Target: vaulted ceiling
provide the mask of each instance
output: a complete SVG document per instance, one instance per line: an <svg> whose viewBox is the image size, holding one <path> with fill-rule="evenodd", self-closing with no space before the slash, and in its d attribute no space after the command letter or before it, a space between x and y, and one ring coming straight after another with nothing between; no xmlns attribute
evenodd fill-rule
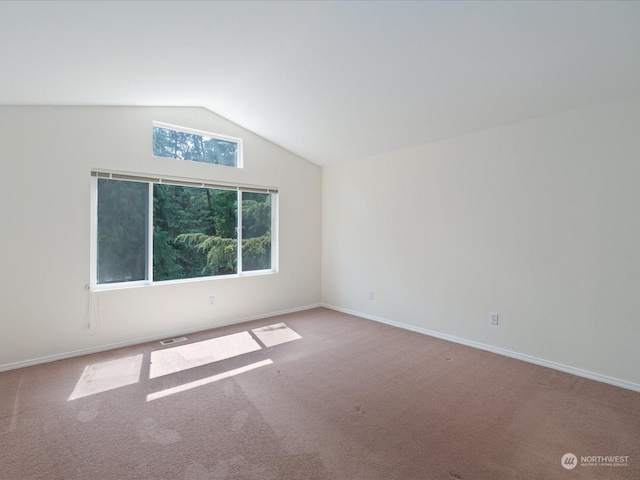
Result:
<svg viewBox="0 0 640 480"><path fill-rule="evenodd" d="M640 95L640 2L454 2L353 1L285 2L160 1L10 2L0 2L0 105L168 105L204 107L320 165L369 156L624 97Z"/></svg>

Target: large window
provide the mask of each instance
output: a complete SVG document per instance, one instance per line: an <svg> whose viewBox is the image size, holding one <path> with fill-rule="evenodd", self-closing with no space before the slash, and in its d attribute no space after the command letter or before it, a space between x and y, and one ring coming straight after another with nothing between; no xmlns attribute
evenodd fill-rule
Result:
<svg viewBox="0 0 640 480"><path fill-rule="evenodd" d="M92 232L94 249L92 283L93 287L144 284L156 282L240 274L248 272L273 272L276 266L274 241L277 192L272 189L206 185L174 180L141 178L129 175L93 172L95 228Z"/></svg>
<svg viewBox="0 0 640 480"><path fill-rule="evenodd" d="M154 122L153 127L153 155L155 156L227 166L242 167L242 143L241 139L180 127Z"/></svg>

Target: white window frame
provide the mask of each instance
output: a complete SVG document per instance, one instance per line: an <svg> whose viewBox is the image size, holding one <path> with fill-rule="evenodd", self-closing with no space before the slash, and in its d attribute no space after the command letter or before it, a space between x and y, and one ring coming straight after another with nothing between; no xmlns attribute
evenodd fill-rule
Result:
<svg viewBox="0 0 640 480"><path fill-rule="evenodd" d="M92 291L111 290L137 287L234 278L279 273L279 192L277 188L235 184L212 183L201 180L177 177L159 177L151 175L117 171L91 170L91 185L90 206L91 210L90 231L90 280L89 284ZM186 186L197 188L236 190L238 197L238 205L236 229L238 246L237 251L238 255L236 273L189 278L153 281L153 184L166 184ZM97 256L98 250L97 239L98 213L97 209L98 197L98 179L106 179L147 183L149 199L148 204L147 239L146 252L147 256L146 279L126 282L118 282L102 284L97 283ZM267 193L271 195L271 269L242 271L242 192Z"/></svg>
<svg viewBox="0 0 640 480"><path fill-rule="evenodd" d="M210 165L232 168L243 168L243 139L196 129L174 125L157 121L153 121L152 125L155 127L191 134L223 141L232 142L237 144L237 159L235 167L231 167L227 165L220 165L203 162L195 162ZM166 158L180 160L172 157L166 157L153 155L153 147L152 150L152 155L157 158Z"/></svg>

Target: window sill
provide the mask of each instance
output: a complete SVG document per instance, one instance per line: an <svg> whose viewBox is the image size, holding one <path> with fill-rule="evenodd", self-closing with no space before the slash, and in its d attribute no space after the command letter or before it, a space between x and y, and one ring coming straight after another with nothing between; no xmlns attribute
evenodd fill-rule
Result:
<svg viewBox="0 0 640 480"><path fill-rule="evenodd" d="M233 274L202 277L151 282L149 281L136 281L128 282L93 285L90 289L91 292L98 292L114 290L119 290L135 288L160 286L208 281L216 281L226 279L240 278L271 275L279 272L271 269L269 270L262 270L245 272Z"/></svg>

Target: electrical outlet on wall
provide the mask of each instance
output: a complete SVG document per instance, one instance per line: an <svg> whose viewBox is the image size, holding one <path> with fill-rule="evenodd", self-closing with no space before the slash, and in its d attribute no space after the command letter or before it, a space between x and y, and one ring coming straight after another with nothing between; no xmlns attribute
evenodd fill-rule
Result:
<svg viewBox="0 0 640 480"><path fill-rule="evenodd" d="M374 290L369 290L369 300L374 300L375 298L375 294Z"/></svg>
<svg viewBox="0 0 640 480"><path fill-rule="evenodd" d="M215 304L215 296L209 296L208 299L208 303L210 306L214 306Z"/></svg>
<svg viewBox="0 0 640 480"><path fill-rule="evenodd" d="M499 317L498 313L494 312L490 312L490 323L493 325L499 325Z"/></svg>

